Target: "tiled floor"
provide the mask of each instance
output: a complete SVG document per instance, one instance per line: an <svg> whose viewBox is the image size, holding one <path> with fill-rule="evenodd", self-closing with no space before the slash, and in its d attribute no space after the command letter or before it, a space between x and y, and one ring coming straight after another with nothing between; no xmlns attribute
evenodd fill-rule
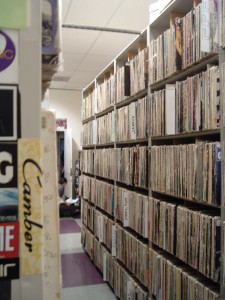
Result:
<svg viewBox="0 0 225 300"><path fill-rule="evenodd" d="M60 240L61 252L62 274L63 291L62 292L62 300L115 300L116 298L111 290L107 284L103 282L101 275L84 252L81 245L80 238L81 237L80 230L80 226L81 222L80 219L66 218L60 218Z"/></svg>

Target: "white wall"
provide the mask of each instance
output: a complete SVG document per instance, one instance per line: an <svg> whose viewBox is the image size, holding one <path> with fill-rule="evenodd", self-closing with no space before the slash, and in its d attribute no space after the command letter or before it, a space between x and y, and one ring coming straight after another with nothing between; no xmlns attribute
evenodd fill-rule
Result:
<svg viewBox="0 0 225 300"><path fill-rule="evenodd" d="M82 98L82 92L80 91L71 90L49 89L49 93L48 97L49 101L49 108L56 111L56 118L67 118L67 125L72 128L72 153L73 151L72 160L72 167L74 172L75 161L78 157L78 153L81 149L80 138L82 130L81 112ZM72 181L74 182L74 177Z"/></svg>

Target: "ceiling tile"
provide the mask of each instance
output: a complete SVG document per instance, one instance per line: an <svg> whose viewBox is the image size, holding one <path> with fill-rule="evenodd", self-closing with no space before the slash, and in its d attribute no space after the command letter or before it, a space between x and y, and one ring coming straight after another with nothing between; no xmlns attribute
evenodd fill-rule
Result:
<svg viewBox="0 0 225 300"><path fill-rule="evenodd" d="M53 79L56 75L57 76L63 77L61 76L67 77L71 77L73 74L74 70L69 70L68 68L66 69L62 70L64 71L59 71L56 73L55 74L53 77Z"/></svg>
<svg viewBox="0 0 225 300"><path fill-rule="evenodd" d="M97 75L96 71L90 72L91 71L84 72L86 71L77 71L79 72L75 72L68 82L68 83L85 82L85 85L89 84L96 76Z"/></svg>
<svg viewBox="0 0 225 300"><path fill-rule="evenodd" d="M141 31L145 29L149 23L149 6L151 2L154 2L154 0L143 0L139 1L135 0L124 0L121 5L119 10L117 12L107 24L107 27L123 29L136 30Z"/></svg>
<svg viewBox="0 0 225 300"><path fill-rule="evenodd" d="M98 31L67 28L62 28L62 40L64 65L62 70L56 73L58 80L62 79L62 81L53 81L52 85L56 88L71 88L76 89L85 88L107 65L113 61L113 59L137 37L136 35ZM62 0L62 18L63 24L81 25L88 26L95 26L142 31L148 25L149 19L149 4L157 0L115 0L111 1L101 0Z"/></svg>
<svg viewBox="0 0 225 300"><path fill-rule="evenodd" d="M62 3L62 22L64 25L66 15L67 15L69 9L72 1L70 0L63 0Z"/></svg>
<svg viewBox="0 0 225 300"><path fill-rule="evenodd" d="M72 71L76 69L81 63L84 59L85 58L85 54L75 53L67 52L63 52L63 67L65 71Z"/></svg>
<svg viewBox="0 0 225 300"><path fill-rule="evenodd" d="M71 4L70 9L67 15L64 23L67 24L83 25L96 26L105 26L105 24L109 21L111 17L118 8L122 0L115 0L111 1L101 0L75 0L77 1L72 1Z"/></svg>
<svg viewBox="0 0 225 300"><path fill-rule="evenodd" d="M121 34L110 32L106 32L102 33L93 46L90 50L89 52L90 54L103 55L109 55L115 58L129 43L135 39L136 35L127 34L119 33Z"/></svg>
<svg viewBox="0 0 225 300"><path fill-rule="evenodd" d="M76 84L74 83L66 83L65 87L63 88L65 89L69 89L78 90L82 91L83 90L82 86L83 88L83 83L79 83L81 84L77 83Z"/></svg>
<svg viewBox="0 0 225 300"><path fill-rule="evenodd" d="M62 87L62 90L65 86L65 82L56 81L52 81L50 87L51 88L57 88L61 89Z"/></svg>
<svg viewBox="0 0 225 300"><path fill-rule="evenodd" d="M88 54L80 65L77 70L80 71L92 71L98 73L111 62L114 58L114 56L96 55L94 55Z"/></svg>
<svg viewBox="0 0 225 300"><path fill-rule="evenodd" d="M86 54L88 51L100 34L98 31L83 30L79 29L66 28L62 28L62 47L64 52L72 52Z"/></svg>
<svg viewBox="0 0 225 300"><path fill-rule="evenodd" d="M89 72L91 71L86 72L82 71L77 71L79 72L75 72L74 74L66 84L65 87L66 88L81 89L82 89L88 85L89 83L93 81L93 80L97 75L97 73L95 72Z"/></svg>

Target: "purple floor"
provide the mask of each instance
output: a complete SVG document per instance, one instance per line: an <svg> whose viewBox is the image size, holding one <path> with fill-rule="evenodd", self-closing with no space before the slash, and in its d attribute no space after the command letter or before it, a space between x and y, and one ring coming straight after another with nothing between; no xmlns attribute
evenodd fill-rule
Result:
<svg viewBox="0 0 225 300"><path fill-rule="evenodd" d="M80 227L75 220L71 219L71 220L64 219L60 219L60 234L71 233L79 233L80 231Z"/></svg>
<svg viewBox="0 0 225 300"><path fill-rule="evenodd" d="M73 253L63 254L63 252L61 256L62 276L63 288L71 287L84 286L90 285L99 284L103 283L102 276L97 270L91 261L85 253L81 252L82 253ZM60 234L70 233L79 234L81 230L76 220L72 219L60 219ZM74 240L74 246L76 246L75 243L75 237ZM78 246L81 247L80 241Z"/></svg>
<svg viewBox="0 0 225 300"><path fill-rule="evenodd" d="M84 286L103 283L102 277L88 257L85 253L75 253L71 254L65 254L61 256L62 268L62 270L63 288L70 287Z"/></svg>

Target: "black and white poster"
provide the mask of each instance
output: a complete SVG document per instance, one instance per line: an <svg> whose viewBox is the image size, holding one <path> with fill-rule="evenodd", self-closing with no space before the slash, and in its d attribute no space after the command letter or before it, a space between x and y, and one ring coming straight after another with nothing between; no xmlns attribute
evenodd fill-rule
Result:
<svg viewBox="0 0 225 300"><path fill-rule="evenodd" d="M0 85L0 108L1 106L0 115L0 141L13 141L17 139L18 137L18 97L17 86L13 85Z"/></svg>

